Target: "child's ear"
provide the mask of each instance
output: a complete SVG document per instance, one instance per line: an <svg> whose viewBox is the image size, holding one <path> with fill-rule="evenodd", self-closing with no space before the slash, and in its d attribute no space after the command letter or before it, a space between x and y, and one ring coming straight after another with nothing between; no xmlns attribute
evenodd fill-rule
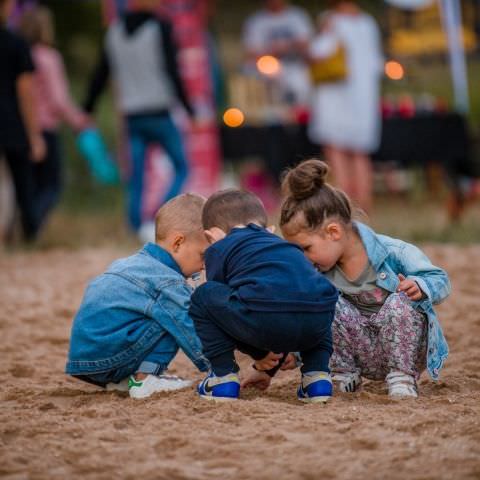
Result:
<svg viewBox="0 0 480 480"><path fill-rule="evenodd" d="M207 240L209 244L211 244L215 242L215 240L214 236L210 230L205 230L204 233L205 237Z"/></svg>
<svg viewBox="0 0 480 480"><path fill-rule="evenodd" d="M226 234L223 230L218 227L212 227L211 229L205 230L204 231L205 236L210 244L212 244L222 239L226 236Z"/></svg>
<svg viewBox="0 0 480 480"><path fill-rule="evenodd" d="M339 224L336 222L331 222L325 227L325 231L328 237L332 240L338 240L341 238L342 234L341 228Z"/></svg>
<svg viewBox="0 0 480 480"><path fill-rule="evenodd" d="M177 252L180 247L185 241L186 239L184 234L178 233L173 237L172 247L174 252Z"/></svg>
<svg viewBox="0 0 480 480"><path fill-rule="evenodd" d="M271 225L267 227L266 230L273 234L275 233L276 229L277 228L273 225Z"/></svg>

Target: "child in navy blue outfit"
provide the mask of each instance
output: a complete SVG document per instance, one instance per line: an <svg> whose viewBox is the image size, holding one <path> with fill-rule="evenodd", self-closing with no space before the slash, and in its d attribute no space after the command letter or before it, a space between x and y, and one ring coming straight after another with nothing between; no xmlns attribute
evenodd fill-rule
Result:
<svg viewBox="0 0 480 480"><path fill-rule="evenodd" d="M205 252L206 282L195 291L191 299L190 314L203 347L204 354L211 363L212 370L197 389L201 397L217 400L237 399L240 391L239 368L235 361L234 350L238 349L254 358L255 376L247 382L266 388L287 353L293 351L300 351L302 359L302 381L298 390L298 399L309 402L324 402L331 396L332 389L328 366L332 348L331 326L338 296L336 288L306 260L300 248L283 240L266 229L267 216L259 199L251 193L232 189L218 192L210 197L203 209L202 220L206 235L211 245Z"/></svg>

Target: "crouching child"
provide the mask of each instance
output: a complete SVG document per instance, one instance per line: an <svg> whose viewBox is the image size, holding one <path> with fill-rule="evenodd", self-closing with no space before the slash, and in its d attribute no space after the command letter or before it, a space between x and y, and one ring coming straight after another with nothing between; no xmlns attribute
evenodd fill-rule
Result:
<svg viewBox="0 0 480 480"><path fill-rule="evenodd" d="M156 392L175 390L190 386L191 382L165 373L180 347L200 371L208 371L209 363L202 354L201 344L188 313L192 291L186 279L203 268L203 253L208 245L202 228L201 213L204 203L204 198L190 194L185 194L172 199L159 210L156 217L156 242L147 244L134 255L114 262L104 273L93 280L89 285L73 322L66 373L85 381L108 389L127 390L132 398L145 398Z"/></svg>

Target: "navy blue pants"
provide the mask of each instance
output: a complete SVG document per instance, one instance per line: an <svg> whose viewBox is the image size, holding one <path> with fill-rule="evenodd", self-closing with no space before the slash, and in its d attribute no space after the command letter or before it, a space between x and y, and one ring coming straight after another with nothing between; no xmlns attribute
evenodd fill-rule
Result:
<svg viewBox="0 0 480 480"><path fill-rule="evenodd" d="M34 165L30 157L29 149L27 145L15 147L4 147L0 146L0 157L4 155L11 172L12 179L15 187L16 201L20 211L23 233L26 240L31 241L35 239L40 229L41 221L36 202L35 181L33 170Z"/></svg>
<svg viewBox="0 0 480 480"><path fill-rule="evenodd" d="M59 201L62 187L62 179L61 156L59 141L57 133L44 130L43 135L47 148L47 152L46 156L42 162L33 164L36 190L36 205L40 219L43 224L49 214Z"/></svg>
<svg viewBox="0 0 480 480"><path fill-rule="evenodd" d="M303 363L302 372L321 371L329 372L329 360L333 350L331 327L334 316L334 310L327 312L267 312L251 310L239 300L227 285L216 282L207 282L196 289L191 297L190 315L193 320L197 334L201 341L204 354L211 363L214 373L219 376L238 371L240 367L235 363L234 350L238 349L255 359L262 359L271 351L278 353L297 351L301 353Z"/></svg>
<svg viewBox="0 0 480 480"><path fill-rule="evenodd" d="M0 148L0 157L4 154L10 168L15 188L17 204L20 210L23 231L26 240L34 240L38 234L49 213L58 201L61 189L61 160L57 133L44 131L43 136L46 143L47 151L46 156L41 163L33 163L27 146L15 148Z"/></svg>

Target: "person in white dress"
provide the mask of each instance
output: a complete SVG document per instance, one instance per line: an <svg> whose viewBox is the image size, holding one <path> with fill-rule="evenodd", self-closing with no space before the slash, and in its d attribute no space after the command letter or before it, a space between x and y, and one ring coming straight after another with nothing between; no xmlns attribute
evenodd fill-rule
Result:
<svg viewBox="0 0 480 480"><path fill-rule="evenodd" d="M345 50L347 74L345 79L334 83L322 83L315 88L313 93L311 117L309 127L309 135L312 141L323 145L326 158L331 167L335 182L339 188L347 192L364 211L370 210L372 202L373 176L370 154L378 148L380 139L381 120L380 115L380 85L383 68L383 59L379 29L373 17L363 12L354 1L334 1L331 11L322 16L324 26L310 44L310 55L312 60L326 58L333 54L340 44Z"/></svg>
<svg viewBox="0 0 480 480"><path fill-rule="evenodd" d="M283 93L283 100L291 104L304 104L308 101L311 87L307 66L306 57L309 43L314 33L313 24L308 14L302 8L290 5L286 0L265 0L265 7L248 17L245 23L243 31L243 43L249 60L256 61L261 55L273 55L281 61L281 70L279 74L278 81Z"/></svg>

